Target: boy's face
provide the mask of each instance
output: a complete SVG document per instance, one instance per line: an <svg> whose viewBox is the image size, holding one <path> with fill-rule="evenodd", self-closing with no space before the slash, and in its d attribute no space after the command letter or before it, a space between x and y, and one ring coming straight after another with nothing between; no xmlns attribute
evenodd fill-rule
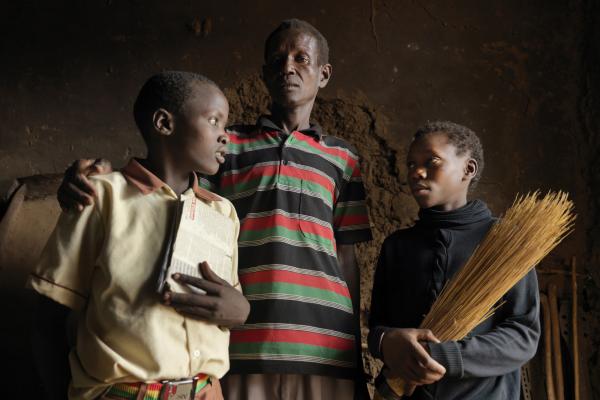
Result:
<svg viewBox="0 0 600 400"><path fill-rule="evenodd" d="M331 73L331 64L319 65L318 55L319 51L317 39L308 34L297 30L289 29L280 33L271 40L267 49L267 58L263 67L263 78L274 103L285 108L293 108L314 102L319 89L326 86Z"/></svg>
<svg viewBox="0 0 600 400"><path fill-rule="evenodd" d="M208 175L213 175L218 171L219 167L225 160L226 149L228 141L228 136L224 129L227 123L229 107L226 99L219 89L209 84L195 84L194 94L187 100L180 115L175 116L174 127L171 143L173 154L177 155L178 162L183 168L199 172Z"/></svg>
<svg viewBox="0 0 600 400"><path fill-rule="evenodd" d="M449 142L447 135L442 132L429 134L415 141L411 145L407 156L408 182L413 196L421 208L434 208L446 211L454 210L466 204L469 184L477 169L477 165L468 152L462 155L457 155L457 148Z"/></svg>

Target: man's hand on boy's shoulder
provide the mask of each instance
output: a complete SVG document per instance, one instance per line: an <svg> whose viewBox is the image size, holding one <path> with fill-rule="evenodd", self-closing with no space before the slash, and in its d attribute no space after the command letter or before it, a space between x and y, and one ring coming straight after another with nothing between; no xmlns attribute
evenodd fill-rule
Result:
<svg viewBox="0 0 600 400"><path fill-rule="evenodd" d="M387 331L384 335L382 342L382 352L384 361L388 370L387 377L400 377L409 385L421 385L434 383L443 377L446 371L444 367L432 358L423 344L423 342L440 342L429 329L407 329L397 328Z"/></svg>
<svg viewBox="0 0 600 400"><path fill-rule="evenodd" d="M93 204L96 195L95 190L88 177L94 175L112 173L112 165L108 160L102 159L78 159L66 170L61 184L58 190L57 198L62 209L66 211L73 210L82 211L84 207Z"/></svg>
<svg viewBox="0 0 600 400"><path fill-rule="evenodd" d="M177 274L172 278L181 283L187 284L206 291L206 294L181 293L166 292L163 300L166 304L175 308L177 312L193 318L205 321L224 327L230 328L245 322L251 309L247 300L241 292L227 282L216 275L207 263L203 262L199 265L203 279L181 274Z"/></svg>

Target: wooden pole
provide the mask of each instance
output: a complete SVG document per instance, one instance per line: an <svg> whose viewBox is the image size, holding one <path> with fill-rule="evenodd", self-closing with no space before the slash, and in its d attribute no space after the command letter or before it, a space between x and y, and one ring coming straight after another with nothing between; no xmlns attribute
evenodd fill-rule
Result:
<svg viewBox="0 0 600 400"><path fill-rule="evenodd" d="M386 400L376 391L378 390L375 390L373 400Z"/></svg>
<svg viewBox="0 0 600 400"><path fill-rule="evenodd" d="M560 342L560 326L558 312L557 287L552 283L548 285L550 313L551 319L552 342L554 375L556 396L557 400L564 400L564 380L562 364L562 358Z"/></svg>
<svg viewBox="0 0 600 400"><path fill-rule="evenodd" d="M544 360L545 364L546 386L547 400L556 400L554 385L552 361L552 352L551 329L551 321L548 299L545 293L540 293L540 301L544 325L543 327L544 341Z"/></svg>
<svg viewBox="0 0 600 400"><path fill-rule="evenodd" d="M576 262L576 257L572 256L571 269L572 274L571 278L572 298L572 335L573 357L574 391L574 400L580 400L579 357L578 330L578 308L577 285Z"/></svg>

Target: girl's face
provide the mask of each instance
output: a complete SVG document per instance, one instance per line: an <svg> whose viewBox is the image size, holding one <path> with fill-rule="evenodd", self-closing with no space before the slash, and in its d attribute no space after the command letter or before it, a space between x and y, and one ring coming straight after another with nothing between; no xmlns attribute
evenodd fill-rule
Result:
<svg viewBox="0 0 600 400"><path fill-rule="evenodd" d="M476 164L468 152L461 155L457 154L457 149L448 139L447 135L443 132L434 132L426 135L412 142L407 157L407 178L413 196L421 208L434 208L445 211L453 210L466 204L469 184L477 169Z"/></svg>

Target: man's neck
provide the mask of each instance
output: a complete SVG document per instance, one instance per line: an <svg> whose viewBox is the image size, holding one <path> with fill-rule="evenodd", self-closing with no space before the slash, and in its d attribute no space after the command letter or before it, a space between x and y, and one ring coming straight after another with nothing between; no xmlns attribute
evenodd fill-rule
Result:
<svg viewBox="0 0 600 400"><path fill-rule="evenodd" d="M169 162L167 157L149 152L147 157L145 160L141 160L143 166L146 168L166 184L179 196L190 187L190 171L178 169L173 164Z"/></svg>
<svg viewBox="0 0 600 400"><path fill-rule="evenodd" d="M289 108L274 103L271 107L272 121L281 128L284 132L289 133L310 128L310 118L314 102L293 108Z"/></svg>

